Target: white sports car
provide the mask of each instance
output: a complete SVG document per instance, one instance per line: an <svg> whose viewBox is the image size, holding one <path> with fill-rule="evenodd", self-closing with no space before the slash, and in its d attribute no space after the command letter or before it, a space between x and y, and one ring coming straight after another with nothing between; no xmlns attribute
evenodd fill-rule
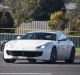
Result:
<svg viewBox="0 0 80 75"><path fill-rule="evenodd" d="M55 63L57 59L58 60L63 60L69 63L73 63L74 62L75 54L75 47L72 41L68 40L68 39L63 32L53 31L55 32L46 32L40 31L42 32L38 31L40 32L29 32L20 38L18 36L18 39L9 41L5 44L4 51L4 61L8 63L12 63L16 61L14 60L21 59L26 59L30 62L36 62L37 60L50 62L51 63Z"/></svg>

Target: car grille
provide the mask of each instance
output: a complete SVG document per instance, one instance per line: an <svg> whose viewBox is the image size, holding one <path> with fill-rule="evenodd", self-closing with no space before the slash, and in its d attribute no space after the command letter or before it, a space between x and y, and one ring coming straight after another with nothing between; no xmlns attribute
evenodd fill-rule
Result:
<svg viewBox="0 0 80 75"><path fill-rule="evenodd" d="M9 55L16 56L21 56L34 57L41 56L43 52L41 51L11 51L7 50L7 54Z"/></svg>

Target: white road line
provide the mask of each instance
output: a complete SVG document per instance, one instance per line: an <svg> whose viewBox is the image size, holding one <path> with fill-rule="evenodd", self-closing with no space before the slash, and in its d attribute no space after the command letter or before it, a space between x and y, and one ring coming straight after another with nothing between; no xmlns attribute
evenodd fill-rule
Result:
<svg viewBox="0 0 80 75"><path fill-rule="evenodd" d="M0 75L53 75L50 73L0 73Z"/></svg>

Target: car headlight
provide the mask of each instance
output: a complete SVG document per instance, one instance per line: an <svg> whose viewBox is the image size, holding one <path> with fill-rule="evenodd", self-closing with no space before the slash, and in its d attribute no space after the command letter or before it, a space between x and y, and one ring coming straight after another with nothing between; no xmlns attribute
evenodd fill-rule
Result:
<svg viewBox="0 0 80 75"><path fill-rule="evenodd" d="M40 49L38 48L43 48L47 47L50 43L46 43L42 45L35 47L37 48Z"/></svg>
<svg viewBox="0 0 80 75"><path fill-rule="evenodd" d="M5 46L8 47L12 48L15 44L15 40L14 42L12 41L10 41L6 43Z"/></svg>
<svg viewBox="0 0 80 75"><path fill-rule="evenodd" d="M12 47L12 44L8 43L7 44L6 42L5 47Z"/></svg>

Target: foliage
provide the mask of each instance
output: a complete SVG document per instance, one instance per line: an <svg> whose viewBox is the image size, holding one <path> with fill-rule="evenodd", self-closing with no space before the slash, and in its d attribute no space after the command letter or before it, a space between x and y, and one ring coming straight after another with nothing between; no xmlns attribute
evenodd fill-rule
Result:
<svg viewBox="0 0 80 75"><path fill-rule="evenodd" d="M26 22L33 20L49 20L50 14L53 12L58 11L62 9L63 9L64 14L66 10L65 7L64 2L61 0L5 0L5 4L9 5L10 7L14 8L14 11L13 16L15 20L15 23L18 25L23 22L25 22L28 21Z"/></svg>
<svg viewBox="0 0 80 75"><path fill-rule="evenodd" d="M15 19L15 23L18 25L23 22L27 22L32 20L32 18L30 18L30 15L33 11L36 5L36 1L38 0L16 0L16 6L14 11L14 15L13 15Z"/></svg>
<svg viewBox="0 0 80 75"><path fill-rule="evenodd" d="M10 7L11 8L15 8L15 6L16 0L3 0L3 4Z"/></svg>
<svg viewBox="0 0 80 75"><path fill-rule="evenodd" d="M76 56L80 56L80 48L76 48Z"/></svg>
<svg viewBox="0 0 80 75"><path fill-rule="evenodd" d="M37 4L36 8L31 15L31 17L35 20L49 20L50 16L52 12L59 11L63 9L64 14L66 10L65 9L64 2L61 0L38 0L39 2Z"/></svg>
<svg viewBox="0 0 80 75"><path fill-rule="evenodd" d="M80 15L80 0L75 0L76 4L77 2L77 7L74 9L67 10L69 11L66 13L66 15L69 19L69 27L68 28L69 32L67 32L71 35L80 35L80 25L79 21Z"/></svg>
<svg viewBox="0 0 80 75"><path fill-rule="evenodd" d="M10 13L8 12L0 11L0 33L13 33L14 31L10 29L5 29L8 28L14 28L14 21Z"/></svg>
<svg viewBox="0 0 80 75"><path fill-rule="evenodd" d="M50 17L49 26L51 29L56 29L61 30L59 29L64 30L65 28L65 26L68 21L68 20L69 19L65 18L65 14L61 11L57 11L59 12L52 13Z"/></svg>
<svg viewBox="0 0 80 75"><path fill-rule="evenodd" d="M76 23L79 28L80 26L80 18L77 18L77 19Z"/></svg>
<svg viewBox="0 0 80 75"><path fill-rule="evenodd" d="M80 15L80 0L77 0L77 9L78 11L77 10L79 17Z"/></svg>
<svg viewBox="0 0 80 75"><path fill-rule="evenodd" d="M0 4L2 1L4 0L0 0Z"/></svg>

